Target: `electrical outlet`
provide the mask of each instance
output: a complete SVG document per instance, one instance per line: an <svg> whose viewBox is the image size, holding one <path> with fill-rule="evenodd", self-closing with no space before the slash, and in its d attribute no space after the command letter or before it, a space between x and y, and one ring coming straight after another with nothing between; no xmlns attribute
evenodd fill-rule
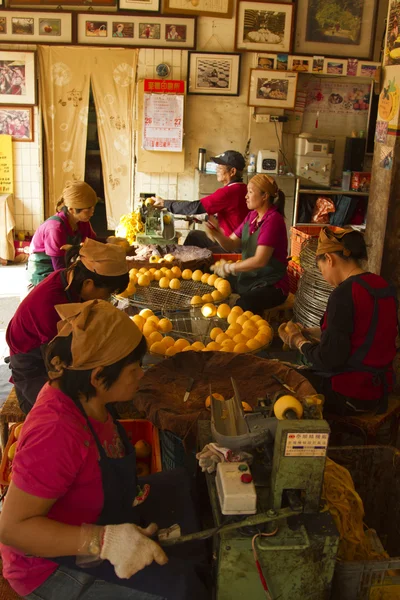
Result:
<svg viewBox="0 0 400 600"><path fill-rule="evenodd" d="M269 123L271 119L270 115L268 114L256 114L255 117L255 121L258 123Z"/></svg>
<svg viewBox="0 0 400 600"><path fill-rule="evenodd" d="M273 122L278 122L280 121L280 117L278 116L271 115L270 117L270 121Z"/></svg>

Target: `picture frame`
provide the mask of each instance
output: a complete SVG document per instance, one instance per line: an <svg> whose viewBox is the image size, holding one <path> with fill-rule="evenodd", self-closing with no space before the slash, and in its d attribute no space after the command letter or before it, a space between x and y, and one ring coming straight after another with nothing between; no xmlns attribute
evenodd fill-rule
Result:
<svg viewBox="0 0 400 600"><path fill-rule="evenodd" d="M400 0L390 0L388 8L387 21L385 37L384 52L384 58L383 62L385 66L400 64L400 41L399 37L400 9Z"/></svg>
<svg viewBox="0 0 400 600"><path fill-rule="evenodd" d="M188 61L188 94L223 96L239 96L241 53L189 52Z"/></svg>
<svg viewBox="0 0 400 600"><path fill-rule="evenodd" d="M71 12L57 11L32 11L10 10L0 10L0 42L25 43L56 44L71 44L73 41L73 18Z"/></svg>
<svg viewBox="0 0 400 600"><path fill-rule="evenodd" d="M118 0L118 10L131 11L142 11L160 13L160 0Z"/></svg>
<svg viewBox="0 0 400 600"><path fill-rule="evenodd" d="M312 59L311 72L315 74L322 74L324 69L324 57L318 56L313 56Z"/></svg>
<svg viewBox="0 0 400 600"><path fill-rule="evenodd" d="M367 77L375 79L379 76L378 72L381 67L380 63L371 61L358 60L357 76L363 77Z"/></svg>
<svg viewBox="0 0 400 600"><path fill-rule="evenodd" d="M290 53L292 45L294 4L290 3L281 3L267 2L260 0L238 0L236 18L235 45L235 50L259 52Z"/></svg>
<svg viewBox="0 0 400 600"><path fill-rule="evenodd" d="M263 53L259 53L255 55L255 68L259 69L272 70L277 69L277 55L275 54Z"/></svg>
<svg viewBox="0 0 400 600"><path fill-rule="evenodd" d="M8 51L0 51L0 104L9 105L36 105L36 53L33 51Z"/></svg>
<svg viewBox="0 0 400 600"><path fill-rule="evenodd" d="M162 48L173 48L194 49L196 42L196 23L197 17L156 16L144 14L136 15L126 15L111 13L95 13L91 11L77 13L77 20L76 35L78 44L104 46L124 46Z"/></svg>
<svg viewBox="0 0 400 600"><path fill-rule="evenodd" d="M336 13L328 17L332 4L329 0L297 0L297 9L296 28L294 44L294 52L299 54L322 55L336 57L349 57L370 59L372 54L374 38L378 0L363 0L359 3L350 4L344 0L336 0ZM352 11L350 17L348 11Z"/></svg>
<svg viewBox="0 0 400 600"><path fill-rule="evenodd" d="M211 16L219 18L231 18L233 14L233 7L234 3L233 0L198 0L197 3L187 2L187 0L164 0L163 5L163 13L166 14L170 13L187 15L190 14L200 16Z"/></svg>
<svg viewBox="0 0 400 600"><path fill-rule="evenodd" d="M323 73L327 75L336 76L343 76L347 75L347 60L345 60L334 58L324 58L324 68Z"/></svg>
<svg viewBox="0 0 400 600"><path fill-rule="evenodd" d="M313 58L309 56L301 56L293 55L289 57L288 68L289 71L295 71L301 73L307 73L312 72Z"/></svg>
<svg viewBox="0 0 400 600"><path fill-rule="evenodd" d="M283 109L283 108L292 109L295 105L298 73L287 71L269 71L261 69L251 69L250 74L248 96L248 106L265 107Z"/></svg>
<svg viewBox="0 0 400 600"><path fill-rule="evenodd" d="M0 135L12 135L12 141L21 142L32 142L34 139L34 123L33 106L0 106Z"/></svg>
<svg viewBox="0 0 400 600"><path fill-rule="evenodd" d="M83 8L88 7L88 0L8 0L8 6L12 8L13 7L26 8L29 4L29 8L33 6L37 6L42 9L46 6L52 7L65 6L80 6ZM90 0L90 6L107 7L112 7L116 6L117 0Z"/></svg>

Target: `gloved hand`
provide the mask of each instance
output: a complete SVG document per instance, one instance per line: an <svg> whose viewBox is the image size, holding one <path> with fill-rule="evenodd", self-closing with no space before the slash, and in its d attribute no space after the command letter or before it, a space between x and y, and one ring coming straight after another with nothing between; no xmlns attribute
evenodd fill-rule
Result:
<svg viewBox="0 0 400 600"><path fill-rule="evenodd" d="M236 275L236 271L235 264L233 263L229 263L225 260L221 259L218 264L214 265L211 266L211 271L212 271L220 277L225 278L230 275Z"/></svg>
<svg viewBox="0 0 400 600"><path fill-rule="evenodd" d="M154 202L153 206L157 208L164 208L164 199L158 196L156 196L151 199L155 201Z"/></svg>
<svg viewBox="0 0 400 600"><path fill-rule="evenodd" d="M227 448L222 447L215 443L210 443L205 446L202 451L196 454L196 457L199 461L199 465L203 472L211 473L215 471L219 462L246 462L251 465L253 459L252 455L246 452L242 451L235 452Z"/></svg>
<svg viewBox="0 0 400 600"><path fill-rule="evenodd" d="M100 558L109 560L114 567L116 575L121 578L128 579L133 575L155 561L160 565L164 565L168 562L168 558L160 546L155 542L149 538L156 532L158 528L156 524L152 523L145 529L132 524L125 523L118 525L107 525L104 530L104 535Z"/></svg>
<svg viewBox="0 0 400 600"><path fill-rule="evenodd" d="M278 333L285 346L286 344L291 349L298 349L302 344L302 343L307 341L303 335L301 326L290 321L287 323L282 323L278 329Z"/></svg>

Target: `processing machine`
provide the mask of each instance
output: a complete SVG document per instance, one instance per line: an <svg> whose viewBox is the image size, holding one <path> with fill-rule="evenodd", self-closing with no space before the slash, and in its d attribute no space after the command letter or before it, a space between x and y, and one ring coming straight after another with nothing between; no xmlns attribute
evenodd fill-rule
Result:
<svg viewBox="0 0 400 600"><path fill-rule="evenodd" d="M311 396L299 402L281 381L283 390L270 400L260 400L258 408L250 413L244 413L235 381L231 380L234 392L232 398L223 402L211 396L212 422L201 422L199 428L199 442L201 447L211 441L237 452L245 450L253 455L253 462L218 462L216 474L206 474L214 521L219 533L214 538L214 553L216 572L216 600L238 600L246 597L257 600L267 597L271 600L329 600L339 540L339 536L329 511L321 511L321 497L326 455L330 431L328 423L322 419L321 396Z"/></svg>
<svg viewBox="0 0 400 600"><path fill-rule="evenodd" d="M152 199L155 194L140 193L140 199L139 210L144 227L144 232L136 234L136 242L143 245L156 244L161 246L169 244L173 244L177 243L177 238L175 230L174 217L169 211L155 207Z"/></svg>

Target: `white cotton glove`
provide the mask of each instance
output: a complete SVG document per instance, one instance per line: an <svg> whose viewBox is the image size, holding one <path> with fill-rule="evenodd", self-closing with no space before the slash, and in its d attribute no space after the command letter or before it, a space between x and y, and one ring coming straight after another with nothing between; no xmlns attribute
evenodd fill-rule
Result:
<svg viewBox="0 0 400 600"><path fill-rule="evenodd" d="M156 532L158 528L156 524L152 523L145 529L132 524L125 523L118 525L107 525L104 529L104 535L100 558L109 560L114 567L116 575L120 578L128 579L136 573L155 561L160 565L164 565L168 562L168 558L160 546L155 542L148 538Z"/></svg>
<svg viewBox="0 0 400 600"><path fill-rule="evenodd" d="M212 271L220 277L225 278L230 275L236 275L236 271L235 264L233 263L229 263L225 260L221 259L218 265L212 265L211 267L211 271Z"/></svg>
<svg viewBox="0 0 400 600"><path fill-rule="evenodd" d="M211 473L215 471L219 462L246 462L247 464L251 464L253 459L252 455L243 451L236 452L226 448L222 447L215 443L210 443L205 446L202 451L196 454L196 457L199 461L199 465L203 472Z"/></svg>
<svg viewBox="0 0 400 600"><path fill-rule="evenodd" d="M157 208L164 208L164 199L158 196L154 196L156 197L152 197L152 200L154 200L154 202L153 206Z"/></svg>

